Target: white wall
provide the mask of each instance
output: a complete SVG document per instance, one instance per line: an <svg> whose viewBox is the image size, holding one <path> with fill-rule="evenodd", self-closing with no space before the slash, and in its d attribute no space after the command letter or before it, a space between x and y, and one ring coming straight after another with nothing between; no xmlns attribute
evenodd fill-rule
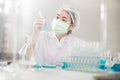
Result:
<svg viewBox="0 0 120 80"><path fill-rule="evenodd" d="M113 51L118 52L120 52L120 0L107 0L107 9L108 7L107 15L108 13L107 18L107 32L108 30L107 35L107 47Z"/></svg>

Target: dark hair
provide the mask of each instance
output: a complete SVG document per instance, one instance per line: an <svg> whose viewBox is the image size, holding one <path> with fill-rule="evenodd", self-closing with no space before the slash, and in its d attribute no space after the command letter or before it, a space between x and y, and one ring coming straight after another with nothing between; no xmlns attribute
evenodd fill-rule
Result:
<svg viewBox="0 0 120 80"><path fill-rule="evenodd" d="M72 30L69 30L67 33L67 35L71 34L72 32ZM73 21L71 17L71 24L73 24Z"/></svg>
<svg viewBox="0 0 120 80"><path fill-rule="evenodd" d="M72 30L69 30L67 33L67 35L71 34L72 32Z"/></svg>

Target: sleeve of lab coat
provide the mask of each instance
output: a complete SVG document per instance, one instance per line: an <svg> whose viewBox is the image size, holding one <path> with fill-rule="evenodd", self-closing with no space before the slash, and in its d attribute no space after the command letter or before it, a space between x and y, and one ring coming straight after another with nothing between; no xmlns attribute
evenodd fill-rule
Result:
<svg viewBox="0 0 120 80"><path fill-rule="evenodd" d="M35 58L37 62L42 61L45 61L43 59L45 58L43 57L42 57L44 52L43 47L45 43L45 39L47 36L47 32L43 31L41 31L39 35L39 37L36 43L34 51Z"/></svg>

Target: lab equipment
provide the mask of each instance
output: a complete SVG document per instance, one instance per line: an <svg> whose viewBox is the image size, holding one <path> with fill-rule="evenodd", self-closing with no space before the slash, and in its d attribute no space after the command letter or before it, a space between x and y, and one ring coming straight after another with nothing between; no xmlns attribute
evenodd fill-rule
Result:
<svg viewBox="0 0 120 80"><path fill-rule="evenodd" d="M108 58L107 54L108 55L107 51L103 51L102 53L101 51L101 58L99 62L99 68L98 66L99 70L104 70L102 71L107 70L106 63L107 65L107 58L108 60L107 56Z"/></svg>
<svg viewBox="0 0 120 80"><path fill-rule="evenodd" d="M99 70L106 70L108 68L104 65L106 65L106 60L105 59L101 59L99 63L99 68L98 66Z"/></svg>
<svg viewBox="0 0 120 80"><path fill-rule="evenodd" d="M54 65L41 65L38 61L35 66L37 68L35 69L46 68L56 68L56 66Z"/></svg>
<svg viewBox="0 0 120 80"><path fill-rule="evenodd" d="M33 62L35 63L28 61L20 61L19 63L21 67L26 68L28 68L32 70L38 70L42 68L56 68L58 66L54 65L41 65L41 63L39 62Z"/></svg>
<svg viewBox="0 0 120 80"><path fill-rule="evenodd" d="M65 61L61 63L61 68L66 70L70 70L83 71L94 72L98 71L98 67L99 59L101 58L97 57L88 57L84 56L76 57L78 56L73 56L70 58L74 61L66 62Z"/></svg>
<svg viewBox="0 0 120 80"><path fill-rule="evenodd" d="M43 17L41 12L40 11L38 12L39 18L44 20L44 17Z"/></svg>
<svg viewBox="0 0 120 80"><path fill-rule="evenodd" d="M115 64L111 67L111 71L114 72L120 72L120 62L119 64Z"/></svg>
<svg viewBox="0 0 120 80"><path fill-rule="evenodd" d="M69 70L82 71L94 72L99 71L98 67L100 59L101 58L98 50L96 49L89 48L88 46L83 46L85 47L81 46L83 47L75 47L72 52L72 55L68 57L65 58L61 64L61 68L65 70Z"/></svg>
<svg viewBox="0 0 120 80"><path fill-rule="evenodd" d="M107 51L103 52L103 58L102 56L99 64L99 68L100 70L109 71L116 72L120 72L120 58L119 57L120 55L115 53L111 54L110 50L105 50Z"/></svg>
<svg viewBox="0 0 120 80"><path fill-rule="evenodd" d="M120 53L114 53L113 56L113 66L111 67L111 71L114 72L120 72Z"/></svg>
<svg viewBox="0 0 120 80"><path fill-rule="evenodd" d="M49 31L48 25L45 23L43 29L45 31Z"/></svg>
<svg viewBox="0 0 120 80"><path fill-rule="evenodd" d="M110 66L111 61L110 63L111 59L110 51L108 50L104 50L106 51L102 51L101 54L101 58L99 62L99 70L100 70L104 71L110 69L111 65Z"/></svg>
<svg viewBox="0 0 120 80"><path fill-rule="evenodd" d="M43 21L43 28L41 28L45 31L49 31L49 29L45 21L45 19L40 11L38 13L39 18L38 16L38 18Z"/></svg>
<svg viewBox="0 0 120 80"><path fill-rule="evenodd" d="M61 62L61 69L69 69L70 67L69 63L67 62Z"/></svg>

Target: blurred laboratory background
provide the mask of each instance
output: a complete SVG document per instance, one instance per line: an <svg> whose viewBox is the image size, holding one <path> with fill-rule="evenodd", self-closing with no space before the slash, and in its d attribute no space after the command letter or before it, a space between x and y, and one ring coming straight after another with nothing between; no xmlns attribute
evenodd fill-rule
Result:
<svg viewBox="0 0 120 80"><path fill-rule="evenodd" d="M73 34L83 40L88 41L96 41L100 42L103 47L109 49L114 52L120 52L120 0L0 0L0 50L1 52L14 53L18 52L20 49L25 43L26 38L29 36L31 36L32 32L33 21L38 17L38 12L42 12L41 13L45 19L47 25L49 30L51 30L51 22L56 15L57 12L59 8L62 4L65 4L70 5L78 9L80 14L80 25L78 30L73 32Z"/></svg>

